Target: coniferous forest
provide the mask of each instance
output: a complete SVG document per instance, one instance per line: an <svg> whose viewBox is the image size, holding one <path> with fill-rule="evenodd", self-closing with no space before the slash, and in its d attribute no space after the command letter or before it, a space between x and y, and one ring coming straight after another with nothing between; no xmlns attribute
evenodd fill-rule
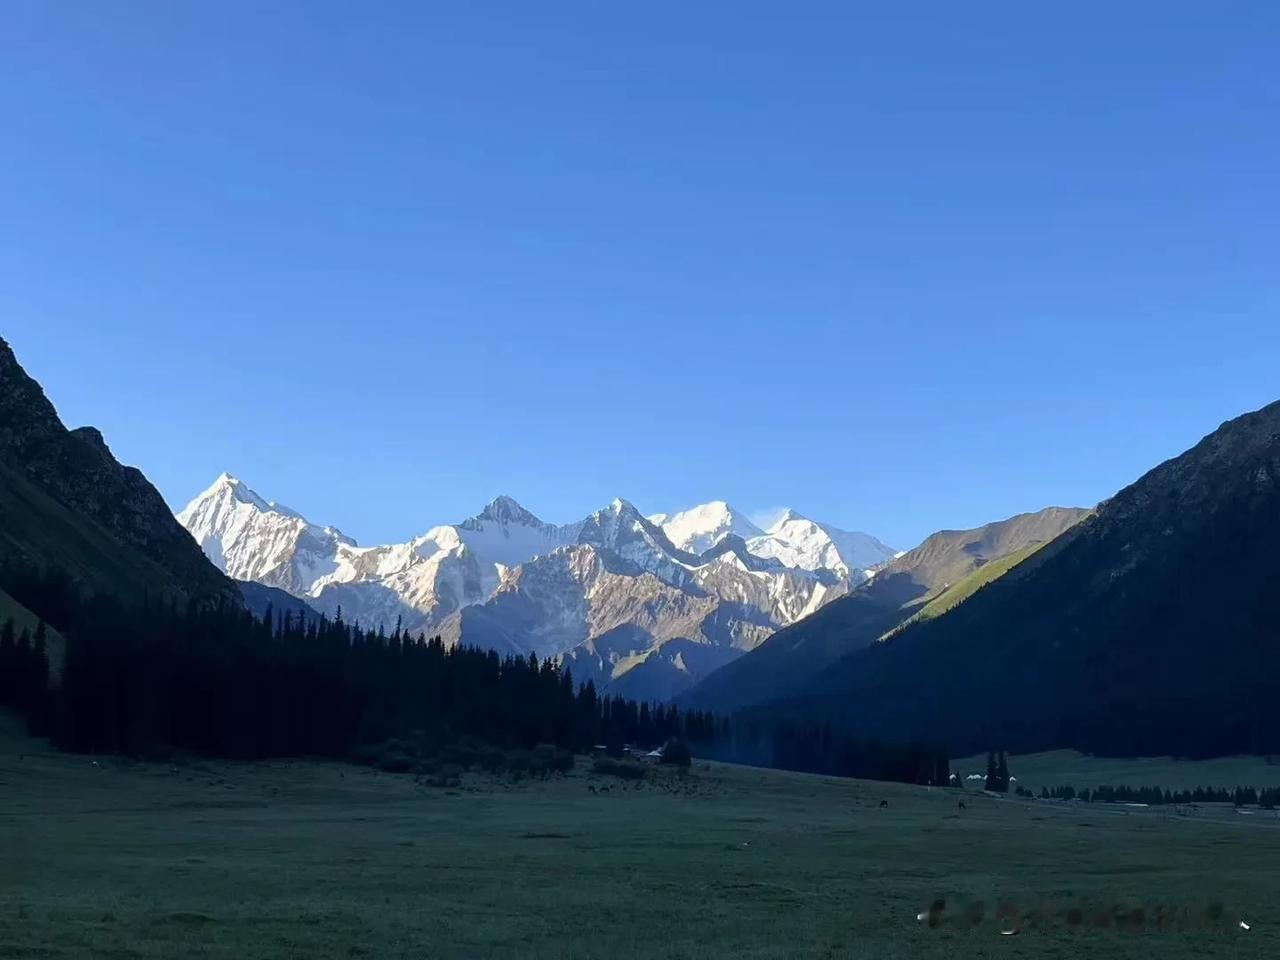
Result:
<svg viewBox="0 0 1280 960"><path fill-rule="evenodd" d="M131 606L107 597L82 598L71 580L59 571L4 571L0 575L4 588L43 620L34 637L5 625L0 653L0 695L27 716L34 732L48 733L56 746L70 751L145 756L173 751L244 760L276 757L357 758L372 745L405 741L431 754L462 742L506 750L528 750L540 745L581 753L600 746L619 754L625 745L651 748L675 739L691 744L694 755L826 774L945 784L949 773L945 752L933 748L849 740L822 727L742 722L704 712L601 695L590 682L579 685L552 661L499 655L491 650L444 646L440 639L365 628L336 619L267 613L261 618L233 604L200 605L150 599ZM51 679L44 623L54 626L66 640L60 676Z"/></svg>

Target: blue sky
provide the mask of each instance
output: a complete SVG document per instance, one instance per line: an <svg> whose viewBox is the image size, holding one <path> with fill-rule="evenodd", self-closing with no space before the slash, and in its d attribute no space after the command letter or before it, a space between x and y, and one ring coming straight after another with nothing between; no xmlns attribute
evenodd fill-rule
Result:
<svg viewBox="0 0 1280 960"><path fill-rule="evenodd" d="M1280 397L1280 4L1260 3L1001 4L705 3L19 3L6 4L0 36L0 328L71 424L93 423L179 507L225 468L269 495L368 542L403 538L508 492L547 519L570 520L622 494L649 512L722 497L750 512L783 505L908 546L936 528L967 526L1052 503L1092 504L1234 415Z"/></svg>

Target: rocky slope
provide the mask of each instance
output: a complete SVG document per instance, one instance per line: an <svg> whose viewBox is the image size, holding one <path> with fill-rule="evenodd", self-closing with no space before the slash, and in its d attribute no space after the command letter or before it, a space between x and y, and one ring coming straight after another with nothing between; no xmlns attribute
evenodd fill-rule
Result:
<svg viewBox="0 0 1280 960"><path fill-rule="evenodd" d="M26 565L55 565L65 568L89 588L127 595L156 594L212 599L220 597L239 602L235 587L208 562L142 473L115 460L99 431L90 427L67 430L38 383L24 372L7 343L0 339L0 560Z"/></svg>
<svg viewBox="0 0 1280 960"><path fill-rule="evenodd" d="M619 500L585 524L581 544L529 560L511 573L486 603L466 608L444 625L446 637L516 653L547 651L558 654L579 680L588 679L612 691L648 699L670 699L718 667L755 648L777 629L810 613L848 589L848 582L830 573L791 568L751 554L742 538L732 534L699 556L671 551L654 535L659 532L628 503Z"/></svg>

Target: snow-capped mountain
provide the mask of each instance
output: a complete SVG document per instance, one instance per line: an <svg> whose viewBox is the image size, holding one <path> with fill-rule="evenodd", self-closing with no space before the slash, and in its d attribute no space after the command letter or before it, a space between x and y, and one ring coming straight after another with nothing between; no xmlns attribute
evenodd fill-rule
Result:
<svg viewBox="0 0 1280 960"><path fill-rule="evenodd" d="M210 559L229 576L275 586L305 599L319 611L333 615L341 608L347 620L393 624L398 618L415 629L431 626L466 604L481 602L493 592L507 568L576 540L579 524L562 528L543 523L509 497L497 497L481 513L458 524L437 526L406 543L361 547L333 527L318 527L288 508L262 498L238 479L225 474L177 515L180 523L190 531Z"/></svg>
<svg viewBox="0 0 1280 960"><path fill-rule="evenodd" d="M869 571L893 558L896 551L869 534L844 530L808 519L789 508L768 530L747 540L748 549L757 556L775 558L786 566L812 571L828 570L844 578L864 579Z"/></svg>
<svg viewBox="0 0 1280 960"><path fill-rule="evenodd" d="M728 534L734 534L746 540L763 535L762 530L724 501L713 501L672 515L656 514L647 519L661 527L673 544L682 549L699 554L716 544Z"/></svg>
<svg viewBox="0 0 1280 960"><path fill-rule="evenodd" d="M213 562L230 576L284 589L324 613L371 625L400 623L412 630L437 632L449 642L487 647L506 653L559 657L578 677L643 698L668 698L866 579L866 570L894 553L870 535L842 531L790 514L765 532L720 500L674 514L646 517L622 498L578 521L563 525L545 523L509 497L498 497L471 519L435 527L404 543L363 547L333 527L314 525L293 510L259 496L238 479L225 474L177 515Z"/></svg>
<svg viewBox="0 0 1280 960"><path fill-rule="evenodd" d="M308 595L327 579L354 579L359 551L354 541L334 528L313 525L295 511L264 499L236 478L224 473L206 490L177 515L178 522L190 532L213 563L234 579L254 581L286 590L296 596Z"/></svg>
<svg viewBox="0 0 1280 960"><path fill-rule="evenodd" d="M661 527L675 546L698 555L733 534L746 541L747 549L755 556L778 559L783 565L813 571L828 570L842 577L864 578L867 572L892 559L897 552L870 534L842 530L831 525L813 521L788 508L767 531L761 530L742 513L723 501L714 501L674 514L654 514L647 519Z"/></svg>

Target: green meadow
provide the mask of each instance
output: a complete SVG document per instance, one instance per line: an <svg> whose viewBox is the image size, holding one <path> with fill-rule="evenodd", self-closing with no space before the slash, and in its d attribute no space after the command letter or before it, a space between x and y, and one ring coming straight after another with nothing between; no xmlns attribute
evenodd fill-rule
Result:
<svg viewBox="0 0 1280 960"><path fill-rule="evenodd" d="M657 768L639 785L594 776L585 758L568 778L511 783L467 775L459 789L426 788L411 777L338 764L309 762L145 764L54 753L35 741L12 735L0 739L0 957L185 958L588 958L1205 957L1275 957L1280 950L1280 821L1221 808L1137 809L989 797L980 793L835 779L697 762L687 776Z"/></svg>

